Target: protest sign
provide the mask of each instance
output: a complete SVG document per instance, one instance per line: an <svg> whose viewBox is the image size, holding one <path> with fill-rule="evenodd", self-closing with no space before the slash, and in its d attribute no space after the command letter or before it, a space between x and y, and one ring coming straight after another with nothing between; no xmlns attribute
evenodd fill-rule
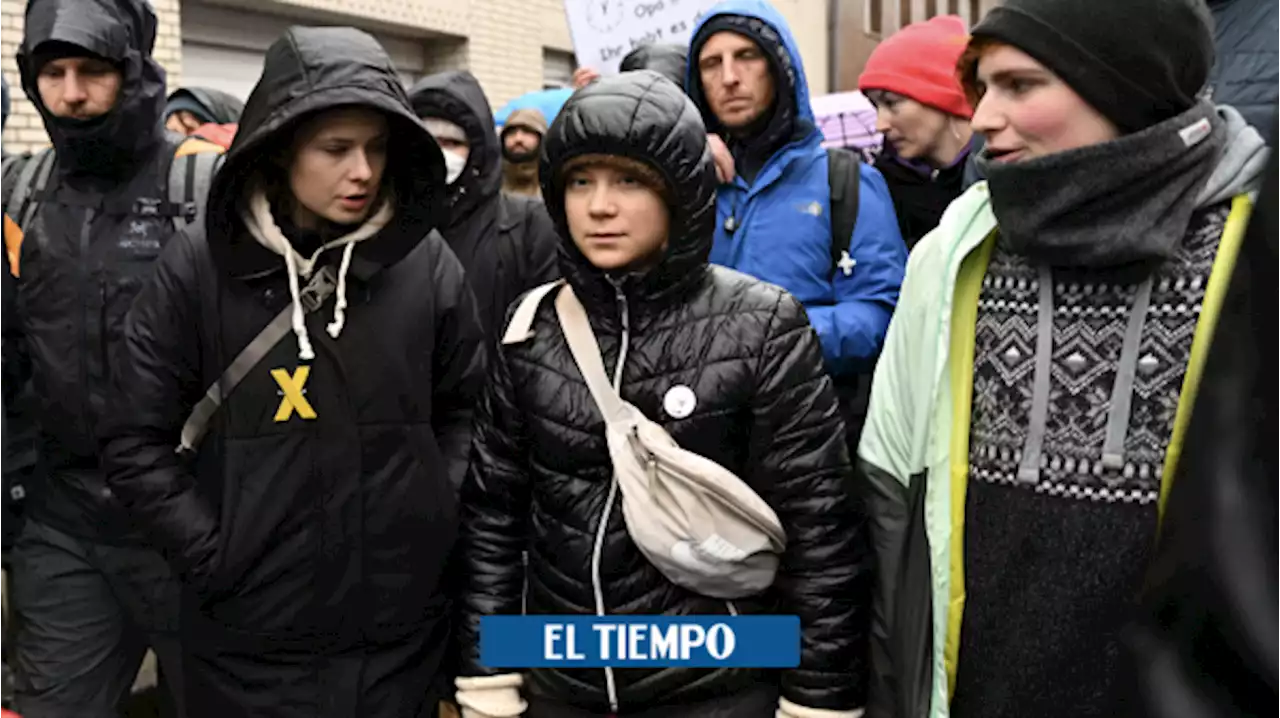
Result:
<svg viewBox="0 0 1280 718"><path fill-rule="evenodd" d="M636 47L656 43L671 43L687 45L697 22L707 10L716 4L717 0L565 0L565 9L578 65L592 68L603 75L616 74L623 57Z"/></svg>

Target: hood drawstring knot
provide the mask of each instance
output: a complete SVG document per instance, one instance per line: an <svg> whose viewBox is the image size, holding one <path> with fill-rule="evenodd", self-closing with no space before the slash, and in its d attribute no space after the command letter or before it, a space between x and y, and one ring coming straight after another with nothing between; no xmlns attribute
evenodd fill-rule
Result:
<svg viewBox="0 0 1280 718"><path fill-rule="evenodd" d="M292 303L292 327L298 342L300 360L311 361L315 356L305 323L305 312L300 299L300 278L309 279L321 254L327 250L343 246L343 252L338 273L333 321L325 327L332 338L337 339L345 325L347 278L355 245L376 235L390 220L394 214L392 203L387 201L355 231L323 245L308 258L300 256L273 218L269 202L261 188L254 187L242 216L250 235L262 246L282 256L285 260Z"/></svg>

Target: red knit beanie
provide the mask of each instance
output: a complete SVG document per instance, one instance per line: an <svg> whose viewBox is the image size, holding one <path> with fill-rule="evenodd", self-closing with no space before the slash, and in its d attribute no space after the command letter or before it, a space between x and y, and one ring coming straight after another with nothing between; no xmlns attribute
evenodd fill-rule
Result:
<svg viewBox="0 0 1280 718"><path fill-rule="evenodd" d="M885 90L905 96L927 106L964 118L971 118L973 112L957 76L956 66L968 42L968 33L964 22L958 15L937 16L927 21L910 24L877 45L866 63L858 82L859 90Z"/></svg>

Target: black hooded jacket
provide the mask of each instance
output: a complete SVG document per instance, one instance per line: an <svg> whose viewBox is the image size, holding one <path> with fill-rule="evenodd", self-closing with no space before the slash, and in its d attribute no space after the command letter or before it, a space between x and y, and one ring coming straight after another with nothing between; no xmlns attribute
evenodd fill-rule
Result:
<svg viewBox="0 0 1280 718"><path fill-rule="evenodd" d="M665 43L654 43L638 47L630 52L621 60L619 68L622 72L645 69L656 72L679 86L684 87L688 61L688 48L684 45Z"/></svg>
<svg viewBox="0 0 1280 718"><path fill-rule="evenodd" d="M425 77L409 91L415 112L421 117L436 117L463 127L470 147L467 164L461 176L448 188L448 219L439 229L466 269L468 281L475 295L487 337L499 331L508 306L520 293L558 277L555 252L559 242L542 202L536 198L502 192L502 150L490 107L478 81L467 71L453 71Z"/></svg>
<svg viewBox="0 0 1280 718"><path fill-rule="evenodd" d="M61 173L113 180L116 185L146 164L166 136L161 128L166 96L166 72L151 55L156 38L157 18L146 0L32 0L26 8L24 36L16 59L23 88L39 112L58 155ZM71 44L116 64L123 75L119 101L105 116L85 121L55 118L40 98L37 82L41 46L46 42Z"/></svg>
<svg viewBox="0 0 1280 718"><path fill-rule="evenodd" d="M208 114L208 121L217 124L225 124L238 123L245 104L231 94L213 88L201 87L186 87L176 91L169 96L168 104L185 95L200 105Z"/></svg>
<svg viewBox="0 0 1280 718"><path fill-rule="evenodd" d="M539 166L544 197L562 238L561 271L585 306L610 371L625 345L620 394L661 425L683 446L739 474L774 508L787 531L788 545L776 583L768 592L736 603L741 613L799 614L803 630L801 667L780 674L782 695L806 707L851 709L861 705L868 571L862 514L849 487L849 462L832 384L824 372L820 346L799 302L778 288L706 262L713 236L715 175L698 111L677 87L651 71L637 71L599 80L574 94L549 131ZM603 420L571 356L549 299L537 310L532 340L500 347L493 357L484 398L478 410L471 464L464 487L462 551L465 580L461 634L464 674L496 673L478 662L479 620L488 614L519 614L526 579L528 614L595 614L597 586L607 614L727 614L728 604L677 587L648 562L628 535L613 480ZM619 154L653 166L671 188L669 248L659 264L646 272L611 276L591 265L568 237L561 169L570 158L587 153ZM611 697L604 669L564 669L528 671L527 692L592 711L622 713L719 699L780 679L756 669L615 669L616 693ZM690 415L676 419L664 412L664 395L679 384L693 389L697 404ZM591 561L598 543L602 570L594 574ZM521 570L521 553L528 550L528 571Z"/></svg>
<svg viewBox="0 0 1280 718"><path fill-rule="evenodd" d="M27 6L25 32L18 56L23 88L40 113L54 145L54 169L32 216L22 229L14 314L16 327L6 322L5 360L7 380L16 360L24 370L6 386L7 398L15 386L30 381L34 399L25 413L38 437L36 476L27 482L29 515L68 533L100 542L118 543L138 540L123 509L106 490L100 466L96 434L103 420L118 410L107 395L114 368L108 358L121 341L125 314L162 249L176 231L172 218L143 213L143 200L168 199L167 178L179 137L168 135L161 128L165 75L150 55L155 39L156 19L145 0L35 0ZM71 43L118 66L123 78L116 106L104 115L85 122L54 117L41 101L37 86L40 58L49 43ZM4 180L6 212L20 163L42 161L44 156L14 159ZM8 434L11 438L22 421L15 421Z"/></svg>
<svg viewBox="0 0 1280 718"><path fill-rule="evenodd" d="M1280 13L1277 3L1270 0L1209 0L1208 4L1213 15L1216 57L1209 80L1214 103L1234 106L1244 117L1246 121L1266 137L1274 136L1277 120L1277 101L1280 97L1280 43L1277 37Z"/></svg>
<svg viewBox="0 0 1280 718"><path fill-rule="evenodd" d="M475 310L459 262L433 228L442 215L443 164L439 148L415 117L391 62L373 37L351 28L292 28L267 51L262 78L249 99L235 141L211 190L206 232L184 233L167 248L129 317L116 397L118 419L106 434L105 455L112 486L179 569L189 590L183 625L193 655L185 665L191 715L350 716L427 716L448 628L441 576L456 533L456 485L464 466L483 355ZM394 217L376 235L355 245L346 283L345 327L336 339L326 332L336 298L305 317L315 360L303 361L293 332L270 349L219 407L195 456L181 457L173 451L189 411L244 347L292 301L283 259L250 238L240 214L248 183L273 166L307 117L338 106L359 106L383 112L390 126L383 188L394 203ZM325 251L319 264L337 265L341 251Z"/></svg>

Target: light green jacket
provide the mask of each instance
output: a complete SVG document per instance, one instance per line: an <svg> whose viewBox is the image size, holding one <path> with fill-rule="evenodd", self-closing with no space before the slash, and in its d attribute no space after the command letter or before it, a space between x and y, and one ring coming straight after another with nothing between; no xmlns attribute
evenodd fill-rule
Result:
<svg viewBox="0 0 1280 718"><path fill-rule="evenodd" d="M977 300L992 248L996 223L985 183L978 183L946 210L939 226L913 250L899 300L874 379L869 413L858 450L859 466L867 495L878 574L871 626L872 657L867 718L945 718L954 686L965 595L962 552L969 449L969 428ZM1205 295L1167 455L1159 503L1161 512L1182 441L1199 377L1249 212L1250 201L1243 195L1235 197Z"/></svg>

